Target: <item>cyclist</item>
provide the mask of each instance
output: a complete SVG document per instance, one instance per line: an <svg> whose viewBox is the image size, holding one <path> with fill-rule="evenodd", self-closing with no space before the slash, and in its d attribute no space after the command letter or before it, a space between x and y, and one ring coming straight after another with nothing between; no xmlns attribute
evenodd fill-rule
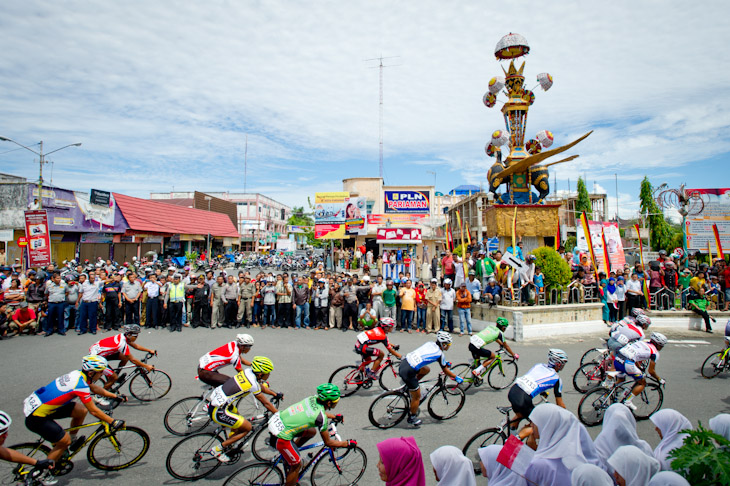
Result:
<svg viewBox="0 0 730 486"><path fill-rule="evenodd" d="M225 383L231 377L216 371L229 364L233 366L237 372L241 371L243 365L250 367L253 363L243 359L241 355L249 352L254 343L253 337L248 334L237 334L235 340L227 343L206 354L199 359L198 376L201 381L213 387L217 387Z"/></svg>
<svg viewBox="0 0 730 486"><path fill-rule="evenodd" d="M209 453L220 461L225 463L230 462L230 458L225 454L226 450L252 430L252 424L238 413L234 403L238 398L252 394L269 412L276 413L277 409L268 401L264 394L275 396L279 399L283 398L283 394L279 394L269 389L265 382L274 368L272 361L268 358L261 356L257 356L252 359L251 368L245 368L213 391L209 399L209 413L212 420L216 423L232 429L228 438L219 446L214 446Z"/></svg>
<svg viewBox="0 0 730 486"><path fill-rule="evenodd" d="M633 316L628 316L612 325L610 332L610 336L607 342L608 347L614 356L619 349L628 344L644 338L644 331L650 326L651 322L650 318L646 315L642 309L634 308L632 311Z"/></svg>
<svg viewBox="0 0 730 486"><path fill-rule="evenodd" d="M362 356L364 361L375 358L371 368L367 369L368 376L372 379L377 379L376 373L380 366L385 354L373 346L379 344L383 344L389 353L400 359L403 356L398 352L399 346L390 344L387 335L395 328L395 319L388 317L384 317L378 321L377 326L372 329L358 333L357 340L355 346L355 351Z"/></svg>
<svg viewBox="0 0 730 486"><path fill-rule="evenodd" d="M420 403L420 389L419 380L429 373L430 369L427 365L438 361L444 373L458 383L462 383L463 379L455 374L449 369L451 365L445 358L444 352L449 349L452 343L451 333L439 330L436 334L436 341L427 343L407 354L400 364L399 375L407 387L411 397L411 401L408 419L408 423L415 426L419 426L422 422L417 416Z"/></svg>
<svg viewBox="0 0 730 486"><path fill-rule="evenodd" d="M46 459L38 460L25 455L15 450L7 448L3 446L8 435L9 428L12 422L10 416L4 412L0 410L0 459L5 461L33 466L37 469L47 469L53 466L54 462ZM57 480L47 473L39 477L42 484L47 485L55 484Z"/></svg>
<svg viewBox="0 0 730 486"><path fill-rule="evenodd" d="M124 426L124 421L114 419L98 409L91 397L92 393L115 399L126 401L126 397L108 391L93 383L101 378L108 365L107 360L101 356L89 355L82 358L82 370L74 370L58 378L49 384L38 389L24 400L25 425L30 431L39 435L54 446L48 456L49 460L58 461L67 449L75 452L86 440L84 436L76 438L76 431L67 432L54 420L71 417L71 427L77 427L83 424L87 411L100 420L110 425L113 430ZM77 396L82 403L74 401Z"/></svg>
<svg viewBox="0 0 730 486"><path fill-rule="evenodd" d="M568 360L567 354L562 349L550 349L547 354L548 362L536 364L524 375L516 379L508 394L508 398L515 413L512 422L511 429L516 431L522 418L528 418L534 407L533 398L540 394L546 395L549 390L553 388L556 404L561 407L566 409L562 396L562 381L558 374L564 367ZM519 432L521 440L530 435L532 429L528 427Z"/></svg>
<svg viewBox="0 0 730 486"><path fill-rule="evenodd" d="M637 341L629 344L621 348L617 353L614 362L615 369L620 373L617 376L619 382L624 381L626 375L631 376L634 380L635 384L630 395L623 403L634 411L636 407L632 402L633 398L642 392L646 384L646 380L641 370L636 364L649 360L649 365L647 369L648 373L661 384L665 384L665 380L661 379L657 374L655 370L655 366L659 356L659 351L667 344L667 338L663 334L655 332L651 334L649 341Z"/></svg>
<svg viewBox="0 0 730 486"><path fill-rule="evenodd" d="M271 442L281 454L288 468L285 485L290 486L297 484L298 475L301 468L301 459L298 448L302 446L319 431L325 446L330 448L353 447L358 443L354 440L343 441L335 440L328 432L329 420L343 421L342 415L336 415L326 412L335 408L340 399L340 392L336 384L326 383L317 387L315 396L310 396L299 402L273 415L268 423L268 429L272 437Z"/></svg>
<svg viewBox="0 0 730 486"><path fill-rule="evenodd" d="M479 377L485 368L489 367L494 360L495 354L484 347L495 341L502 347L515 359L519 359L519 355L513 352L502 335L509 325L509 321L503 317L497 317L495 326L489 326L480 332L472 336L468 348L474 360L485 359L472 373L475 377Z"/></svg>
<svg viewBox="0 0 730 486"><path fill-rule="evenodd" d="M151 354L156 354L156 350L146 348L136 343L136 341L141 330L140 326L136 324L127 324L122 327L122 333L102 339L94 344L89 349L89 354L104 357L107 361L118 360L120 369L130 361L137 366L143 368L148 371L152 371L154 366L146 364L134 357L130 351L129 347ZM114 385L118 378L118 374L111 367L107 367L104 372L105 383L104 388L108 390ZM100 401L101 405L105 405L104 401Z"/></svg>

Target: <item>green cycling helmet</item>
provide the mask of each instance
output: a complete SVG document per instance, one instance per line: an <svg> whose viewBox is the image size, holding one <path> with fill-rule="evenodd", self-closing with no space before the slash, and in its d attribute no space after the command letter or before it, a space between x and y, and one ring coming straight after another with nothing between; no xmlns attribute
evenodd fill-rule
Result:
<svg viewBox="0 0 730 486"><path fill-rule="evenodd" d="M498 317L496 320L496 325L505 327L505 328L509 326L509 320L504 317Z"/></svg>
<svg viewBox="0 0 730 486"><path fill-rule="evenodd" d="M317 392L317 398L323 402L332 401L334 402L340 399L341 394L339 388L335 385L331 383L325 383L318 386L316 390Z"/></svg>

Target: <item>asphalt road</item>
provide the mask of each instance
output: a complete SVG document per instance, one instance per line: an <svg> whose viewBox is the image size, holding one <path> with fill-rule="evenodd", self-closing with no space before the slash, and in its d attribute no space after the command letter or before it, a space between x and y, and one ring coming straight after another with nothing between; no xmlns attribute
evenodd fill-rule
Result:
<svg viewBox="0 0 730 486"><path fill-rule="evenodd" d="M167 453L179 439L167 433L162 422L165 411L177 400L200 392L200 385L193 379L199 356L235 337L235 331L184 328L183 333L171 333L163 330L142 332L139 343L157 349L156 366L172 375L173 387L168 396L156 402L140 403L132 398L115 411L114 416L147 430L152 440L149 452L138 464L124 471L107 473L92 468L85 459L85 454L77 456L72 473L59 479L59 484L96 484L105 479L123 480L127 484L169 484L178 482L169 476L164 466ZM381 391L377 386L341 400L335 412L344 414L347 422L339 428L342 438L355 438L368 455L367 471L360 484L379 484L376 466L378 459L376 443L392 436L413 435L422 449L429 484L435 484L428 455L441 445L454 445L461 448L476 431L498 424L502 417L494 407L508 404L506 391L494 391L485 386L467 392L467 403L456 418L443 422L436 422L422 409L423 426L415 430L404 424L388 431L373 428L367 418L368 406ZM327 380L332 371L341 365L353 363L357 356L351 351L355 340L355 332L264 329L253 328L249 331L257 341L249 356L262 355L271 357L276 367L270 379L273 389L286 393L284 404L290 404L314 393L314 387ZM36 439L23 424L22 400L34 390L66 372L79 368L80 358L99 335L74 336L70 333L65 337L22 337L0 341L0 361L2 365L2 393L0 397L0 409L10 413L14 420L6 445ZM674 408L686 415L695 425L700 420L705 424L716 414L730 411L727 374L710 381L702 378L699 372L701 364L708 355L722 346L722 336L696 332L668 332L670 339L704 341L709 344L671 343L663 351L657 367L658 373L667 380L664 408ZM584 350L599 344L598 335L585 338L564 338L513 345L519 355L520 375L536 362L544 360L548 347L561 347L569 354L570 361L562 375L565 381L564 399L569 410L576 411L581 395L572 390L571 377ZM249 452L235 465L222 467L212 475L198 482L205 485L220 485L230 473L255 460ZM395 332L391 339L407 353L427 340L426 335ZM457 337L448 355L453 364L469 360L468 337ZM639 422L639 435L654 446L660 441L650 421ZM595 437L600 428L592 428L588 431Z"/></svg>

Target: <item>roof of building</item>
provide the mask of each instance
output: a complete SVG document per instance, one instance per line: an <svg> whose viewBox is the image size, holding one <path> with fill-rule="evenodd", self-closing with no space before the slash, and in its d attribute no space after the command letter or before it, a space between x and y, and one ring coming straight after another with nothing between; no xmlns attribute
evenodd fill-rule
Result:
<svg viewBox="0 0 730 486"><path fill-rule="evenodd" d="M194 198L177 198L175 199L156 199L155 201L163 202L167 204L171 204L184 207L190 208L194 208Z"/></svg>
<svg viewBox="0 0 730 486"><path fill-rule="evenodd" d="M218 237L240 237L230 218L226 214L178 206L164 202L152 201L114 193L114 198L131 230L175 234L210 235Z"/></svg>
<svg viewBox="0 0 730 486"><path fill-rule="evenodd" d="M480 187L473 185L461 185L448 192L452 195L456 195L480 192Z"/></svg>

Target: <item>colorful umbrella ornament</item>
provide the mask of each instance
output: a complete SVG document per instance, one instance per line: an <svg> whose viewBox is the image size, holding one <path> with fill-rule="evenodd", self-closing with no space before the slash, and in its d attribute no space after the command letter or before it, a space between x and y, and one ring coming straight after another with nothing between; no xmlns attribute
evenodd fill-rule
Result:
<svg viewBox="0 0 730 486"><path fill-rule="evenodd" d="M495 157L497 153L497 152L501 150L490 143L486 143L488 144L485 147L485 151L487 155L491 157Z"/></svg>
<svg viewBox="0 0 730 486"><path fill-rule="evenodd" d="M539 141L543 148L549 148L553 143L553 135L549 130L544 130L537 133L536 137L538 141Z"/></svg>
<svg viewBox="0 0 730 486"><path fill-rule="evenodd" d="M539 73L537 76L537 80L540 85L544 91L548 91L551 87L553 84L553 80L552 76L548 73Z"/></svg>
<svg viewBox="0 0 730 486"><path fill-rule="evenodd" d="M483 98L483 102L486 106L490 108L494 106L496 102L496 95L492 93L488 92L484 94Z"/></svg>
<svg viewBox="0 0 730 486"><path fill-rule="evenodd" d="M529 154L534 155L540 153L542 149L541 143L534 139L530 139L526 144L525 147L527 151Z"/></svg>
<svg viewBox="0 0 730 486"><path fill-rule="evenodd" d="M489 92L495 94L499 92L505 85L505 78L501 76L497 76L492 78L489 82L488 88Z"/></svg>
<svg viewBox="0 0 730 486"><path fill-rule="evenodd" d="M532 105L535 101L535 97L534 93L530 90L524 90L522 95L522 99L527 102L528 102L528 105Z"/></svg>
<svg viewBox="0 0 730 486"><path fill-rule="evenodd" d="M495 57L499 60L513 59L529 54L530 48L526 38L519 34L511 33L501 38L495 48Z"/></svg>
<svg viewBox="0 0 730 486"><path fill-rule="evenodd" d="M509 132L502 130L496 130L492 135L491 144L497 147L499 147L505 144L509 141Z"/></svg>

